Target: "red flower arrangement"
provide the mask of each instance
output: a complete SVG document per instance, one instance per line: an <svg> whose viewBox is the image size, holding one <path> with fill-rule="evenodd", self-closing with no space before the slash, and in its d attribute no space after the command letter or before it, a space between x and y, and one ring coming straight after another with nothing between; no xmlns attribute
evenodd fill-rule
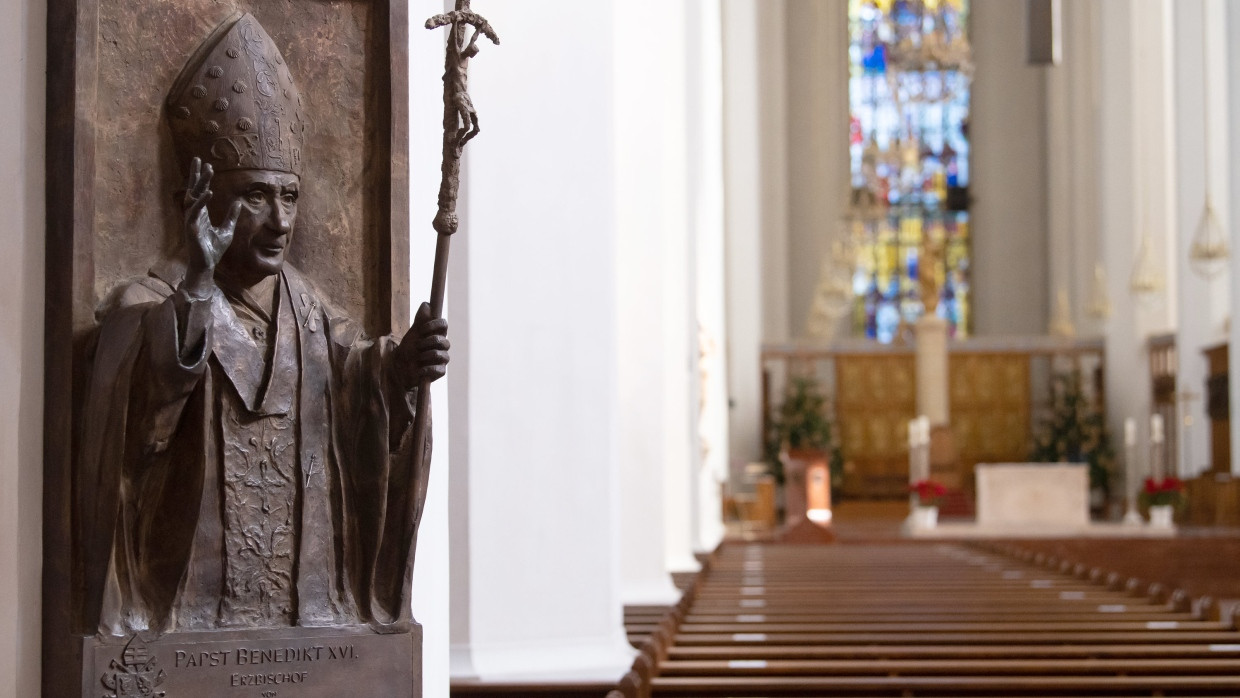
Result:
<svg viewBox="0 0 1240 698"><path fill-rule="evenodd" d="M940 499L947 494L947 488L942 484L933 480L926 479L915 482L908 487L908 491L916 494L920 506L937 506Z"/></svg>
<svg viewBox="0 0 1240 698"><path fill-rule="evenodd" d="M1162 506L1166 505L1179 506L1183 503L1185 492L1185 485L1180 479L1173 477L1165 477L1161 481L1153 478L1146 478L1141 495L1141 500L1147 506Z"/></svg>

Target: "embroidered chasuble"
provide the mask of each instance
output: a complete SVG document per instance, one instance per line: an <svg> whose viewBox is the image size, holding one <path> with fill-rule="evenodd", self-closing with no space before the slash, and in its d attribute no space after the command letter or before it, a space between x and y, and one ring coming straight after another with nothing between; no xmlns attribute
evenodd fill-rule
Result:
<svg viewBox="0 0 1240 698"><path fill-rule="evenodd" d="M210 367L217 387L219 437L217 485L208 484L207 492L219 491L220 498L204 497L190 566L173 615L173 628L186 630L219 627L284 627L292 624L313 625L341 623L340 592L331 583L335 559L333 547L321 537L297 536L300 529L331 530L328 475L319 453L310 453L309 463L298 462L297 374L271 370L298 353L297 322L282 274L275 288L274 319L254 298L225 291L225 322L215 327L213 346L221 362L242 362L261 370L226 372L218 362ZM207 561L222 558L222 570L214 575Z"/></svg>

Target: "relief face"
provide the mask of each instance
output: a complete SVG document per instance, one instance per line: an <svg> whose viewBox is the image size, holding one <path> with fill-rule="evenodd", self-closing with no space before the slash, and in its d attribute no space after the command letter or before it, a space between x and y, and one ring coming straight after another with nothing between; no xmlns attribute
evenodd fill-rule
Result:
<svg viewBox="0 0 1240 698"><path fill-rule="evenodd" d="M386 633L409 628L408 586L430 447L416 449L410 436L420 386L443 375L448 346L445 323L421 311L404 337L369 337L288 260L302 195L309 110L276 43L252 15L237 13L218 26L192 54L167 94L165 115L184 180L171 184L183 213L179 252L153 263L148 275L113 287L98 313L99 324L83 410L83 432L75 477L75 527L84 550L85 614L105 638L223 630L363 626ZM160 676L134 649L117 666L112 691ZM185 650L174 661L210 661ZM332 249L318 249L302 254L331 257ZM314 240L330 239L331 232L315 231Z"/></svg>

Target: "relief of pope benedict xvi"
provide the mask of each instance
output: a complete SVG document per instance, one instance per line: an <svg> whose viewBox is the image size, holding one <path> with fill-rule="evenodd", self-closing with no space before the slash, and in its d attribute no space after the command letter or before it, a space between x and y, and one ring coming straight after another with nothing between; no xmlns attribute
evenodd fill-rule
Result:
<svg viewBox="0 0 1240 698"><path fill-rule="evenodd" d="M416 454L410 434L418 386L443 376L448 357L445 320L433 320L425 303L404 337L368 338L285 259L296 225L308 118L286 63L271 38L251 15L238 13L219 26L190 58L167 97L166 114L178 159L186 169L184 190L177 195L183 211L183 256L157 264L147 276L116 287L101 306L75 483L77 548L83 551L84 616L105 635L198 630L367 624L379 630L407 628L414 541L423 501L430 446Z"/></svg>

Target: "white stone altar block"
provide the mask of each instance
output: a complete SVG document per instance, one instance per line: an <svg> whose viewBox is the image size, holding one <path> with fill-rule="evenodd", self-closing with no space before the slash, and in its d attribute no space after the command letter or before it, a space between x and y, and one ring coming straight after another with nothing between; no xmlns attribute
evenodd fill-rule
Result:
<svg viewBox="0 0 1240 698"><path fill-rule="evenodd" d="M977 464L976 469L977 523L981 527L1024 528L1047 528L1060 529L1089 526L1089 489L1088 466L1084 464L1009 463L1005 464Z"/></svg>

